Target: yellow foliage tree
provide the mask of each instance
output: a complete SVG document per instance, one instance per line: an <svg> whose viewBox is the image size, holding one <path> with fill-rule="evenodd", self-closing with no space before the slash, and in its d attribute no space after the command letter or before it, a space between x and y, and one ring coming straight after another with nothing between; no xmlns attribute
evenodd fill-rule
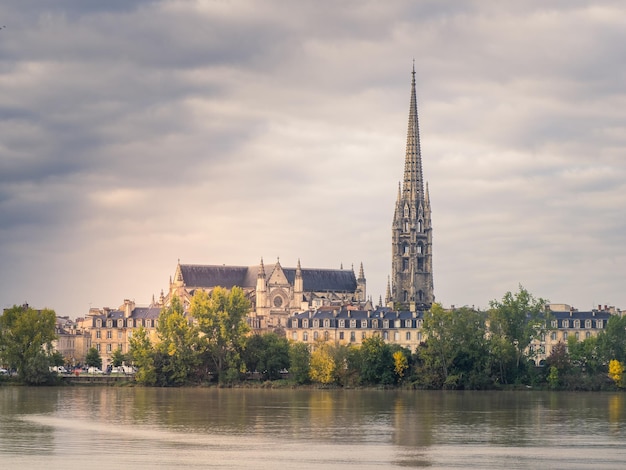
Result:
<svg viewBox="0 0 626 470"><path fill-rule="evenodd" d="M618 387L622 387L622 379L625 368L624 365L619 361L614 359L609 362L609 377L615 382Z"/></svg>
<svg viewBox="0 0 626 470"><path fill-rule="evenodd" d="M311 353L310 364L310 377L312 381L324 384L332 383L334 379L335 363L330 346L326 343L318 343L317 348Z"/></svg>
<svg viewBox="0 0 626 470"><path fill-rule="evenodd" d="M408 367L408 362L407 358L402 351L396 351L393 355L394 365L395 371L397 376L401 379L404 375L404 373Z"/></svg>

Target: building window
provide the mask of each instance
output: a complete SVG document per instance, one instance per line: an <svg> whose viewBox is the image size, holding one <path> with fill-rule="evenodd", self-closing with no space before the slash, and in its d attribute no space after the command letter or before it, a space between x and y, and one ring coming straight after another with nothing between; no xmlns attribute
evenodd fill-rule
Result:
<svg viewBox="0 0 626 470"><path fill-rule="evenodd" d="M576 328L580 328L580 321L578 320L574 320L573 323L573 327Z"/></svg>
<svg viewBox="0 0 626 470"><path fill-rule="evenodd" d="M422 333L420 332L418 332L418 341L421 342L422 340Z"/></svg>
<svg viewBox="0 0 626 470"><path fill-rule="evenodd" d="M355 332L353 331L351 332L350 333L350 340L351 342L355 342Z"/></svg>
<svg viewBox="0 0 626 470"><path fill-rule="evenodd" d="M603 320L596 320L596 326L598 329L602 329L603 327Z"/></svg>
<svg viewBox="0 0 626 470"><path fill-rule="evenodd" d="M324 319L324 326L325 328L329 328L330 326L330 320L328 319Z"/></svg>
<svg viewBox="0 0 626 470"><path fill-rule="evenodd" d="M389 338L389 332L387 331L383 331L383 340L388 340Z"/></svg>
<svg viewBox="0 0 626 470"><path fill-rule="evenodd" d="M400 332L396 331L394 333L394 340L395 342L399 341L399 333Z"/></svg>
<svg viewBox="0 0 626 470"><path fill-rule="evenodd" d="M563 340L565 340L566 341L568 337L568 333L569 332L565 331L563 333Z"/></svg>
<svg viewBox="0 0 626 470"><path fill-rule="evenodd" d="M113 323L112 320L108 320L107 323L107 327L110 328L111 328Z"/></svg>
<svg viewBox="0 0 626 470"><path fill-rule="evenodd" d="M107 339L112 339L112 333L109 329L107 332Z"/></svg>
<svg viewBox="0 0 626 470"><path fill-rule="evenodd" d="M122 339L123 335L123 334L122 330L118 330L118 339Z"/></svg>
<svg viewBox="0 0 626 470"><path fill-rule="evenodd" d="M101 332L102 331L98 330L96 332L96 339L100 339L101 337Z"/></svg>
<svg viewBox="0 0 626 470"><path fill-rule="evenodd" d="M378 321L379 320L376 319L372 320L372 328L378 328Z"/></svg>
<svg viewBox="0 0 626 470"><path fill-rule="evenodd" d="M306 341L304 342L308 341L308 332L304 331L306 332L303 332L303 341Z"/></svg>
<svg viewBox="0 0 626 470"><path fill-rule="evenodd" d="M351 319L350 322L350 327L352 328L356 328L356 321L355 319Z"/></svg>
<svg viewBox="0 0 626 470"><path fill-rule="evenodd" d="M124 327L123 326L123 320L121 319L119 319L117 323L117 327L120 328Z"/></svg>
<svg viewBox="0 0 626 470"><path fill-rule="evenodd" d="M341 319L340 321L339 319L339 326L340 328L344 328L345 326L345 320Z"/></svg>
<svg viewBox="0 0 626 470"><path fill-rule="evenodd" d="M361 328L367 328L367 320L362 320L361 323Z"/></svg>
<svg viewBox="0 0 626 470"><path fill-rule="evenodd" d="M316 342L319 338L319 336L318 331L314 331L313 336L313 338Z"/></svg>
<svg viewBox="0 0 626 470"><path fill-rule="evenodd" d="M315 319L314 321L313 319L313 328L319 328L319 320Z"/></svg>
<svg viewBox="0 0 626 470"><path fill-rule="evenodd" d="M575 332L575 336L576 340L579 340L580 337L579 332Z"/></svg>
<svg viewBox="0 0 626 470"><path fill-rule="evenodd" d="M308 328L309 327L309 323L308 319L303 319L302 323L302 327L304 328Z"/></svg>
<svg viewBox="0 0 626 470"><path fill-rule="evenodd" d="M420 319L419 318L416 322L416 324L417 328L421 328L422 326L422 320Z"/></svg>
<svg viewBox="0 0 626 470"><path fill-rule="evenodd" d="M102 344L98 343L96 345L96 349L99 353L101 350L101 345Z"/></svg>
<svg viewBox="0 0 626 470"><path fill-rule="evenodd" d="M401 320L396 320L395 322L395 326L396 328L400 328L401 326Z"/></svg>
<svg viewBox="0 0 626 470"><path fill-rule="evenodd" d="M403 244L403 254L406 255L410 254L410 247L407 243Z"/></svg>
<svg viewBox="0 0 626 470"><path fill-rule="evenodd" d="M410 332L406 332L406 336L405 337L406 341L410 341L411 339L411 334Z"/></svg>
<svg viewBox="0 0 626 470"><path fill-rule="evenodd" d="M563 320L562 323L562 327L565 328L569 328L569 320Z"/></svg>
<svg viewBox="0 0 626 470"><path fill-rule="evenodd" d="M339 339L342 340L344 339L344 332L342 331L340 332L339 333Z"/></svg>
<svg viewBox="0 0 626 470"><path fill-rule="evenodd" d="M324 340L327 341L329 340L329 333L328 331L324 331Z"/></svg>
<svg viewBox="0 0 626 470"><path fill-rule="evenodd" d="M402 261L402 270L405 272L409 270L409 261L407 258L403 258ZM405 290L405 294L406 296L406 292Z"/></svg>
<svg viewBox="0 0 626 470"><path fill-rule="evenodd" d="M420 220L422 219L418 220L417 229L418 232L422 232L422 220Z"/></svg>
<svg viewBox="0 0 626 470"><path fill-rule="evenodd" d="M423 252L423 246L420 242L417 246L417 254L422 254Z"/></svg>
<svg viewBox="0 0 626 470"><path fill-rule="evenodd" d="M556 332L552 332L550 336L551 340L554 341L556 340Z"/></svg>
<svg viewBox="0 0 626 470"><path fill-rule="evenodd" d="M591 334L588 330L585 334L585 338L587 339L590 338Z"/></svg>
<svg viewBox="0 0 626 470"><path fill-rule="evenodd" d="M298 335L296 331L295 330L292 334L292 339L295 341L297 341L298 337Z"/></svg>
<svg viewBox="0 0 626 470"><path fill-rule="evenodd" d="M366 333L364 330L361 335L361 339L363 340L366 339Z"/></svg>
<svg viewBox="0 0 626 470"><path fill-rule="evenodd" d="M389 328L389 320L383 320L383 328Z"/></svg>
<svg viewBox="0 0 626 470"><path fill-rule="evenodd" d="M585 320L585 328L591 328L591 321L592 320L589 319Z"/></svg>
<svg viewBox="0 0 626 470"><path fill-rule="evenodd" d="M552 328L558 328L558 320L552 320L551 323Z"/></svg>
<svg viewBox="0 0 626 470"><path fill-rule="evenodd" d="M407 291L403 291L403 300L404 302L408 302L409 296L408 297L408 293Z"/></svg>
<svg viewBox="0 0 626 470"><path fill-rule="evenodd" d="M96 327L98 327L98 328L102 327L102 321L99 319L97 319L96 322Z"/></svg>

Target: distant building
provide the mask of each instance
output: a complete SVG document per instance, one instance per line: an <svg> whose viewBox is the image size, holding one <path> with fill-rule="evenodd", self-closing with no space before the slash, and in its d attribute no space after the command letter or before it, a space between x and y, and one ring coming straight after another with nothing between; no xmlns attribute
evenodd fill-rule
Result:
<svg viewBox="0 0 626 470"><path fill-rule="evenodd" d="M90 334L83 329L78 327L78 323L66 316L62 317L56 316L55 334L57 338L53 343L53 349L62 354L65 360L65 364L72 366L84 363L88 349L91 347Z"/></svg>
<svg viewBox="0 0 626 470"><path fill-rule="evenodd" d="M424 187L415 84L415 69L412 74L411 92L403 184L399 185L392 226L392 263L391 286L387 286L386 300L387 306L412 311L428 309L435 300L433 283L431 207L428 186Z"/></svg>
<svg viewBox="0 0 626 470"><path fill-rule="evenodd" d="M261 258L261 264L253 266L202 265L177 264L174 276L170 281L168 296L161 296L161 304L168 305L173 296L178 296L187 312L194 293L199 290L211 293L215 287L231 288L240 287L253 306L248 318L252 328L260 331L284 328L289 317L295 313L323 306L334 305L338 306L352 303L371 306L371 302L366 301L366 283L362 263L357 277L353 269L334 269L302 268L299 259L296 268L287 268L282 266L279 260L270 268L266 268Z"/></svg>

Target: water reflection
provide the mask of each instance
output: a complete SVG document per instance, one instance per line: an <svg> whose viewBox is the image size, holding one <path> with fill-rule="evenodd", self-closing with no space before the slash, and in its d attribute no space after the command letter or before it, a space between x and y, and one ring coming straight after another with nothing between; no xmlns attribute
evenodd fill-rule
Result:
<svg viewBox="0 0 626 470"><path fill-rule="evenodd" d="M626 457L623 447L625 415L623 394L588 393L388 391L362 390L265 390L198 388L189 389L78 387L39 388L1 387L0 392L0 459L13 455L43 456L59 464L70 450L76 466L95 463L110 467L122 463L127 468L174 465L193 466L196 459L209 459L220 467L238 463L234 468L273 468L286 465L304 468L322 468L331 465L354 466L436 467L533 468L540 466L551 468L575 468L582 463L609 468ZM168 452L166 456L154 453L155 448Z"/></svg>

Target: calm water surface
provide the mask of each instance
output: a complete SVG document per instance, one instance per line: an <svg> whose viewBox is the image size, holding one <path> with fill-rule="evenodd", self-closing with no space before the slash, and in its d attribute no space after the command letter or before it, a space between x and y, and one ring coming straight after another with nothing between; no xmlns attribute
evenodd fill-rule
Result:
<svg viewBox="0 0 626 470"><path fill-rule="evenodd" d="M586 468L601 469L626 468L626 398L625 394L591 393L370 391L182 389L161 389L94 387L33 388L1 386L0 391L0 469L17 469L208 468L231 469L414 468L418 467L449 468L569 469Z"/></svg>

